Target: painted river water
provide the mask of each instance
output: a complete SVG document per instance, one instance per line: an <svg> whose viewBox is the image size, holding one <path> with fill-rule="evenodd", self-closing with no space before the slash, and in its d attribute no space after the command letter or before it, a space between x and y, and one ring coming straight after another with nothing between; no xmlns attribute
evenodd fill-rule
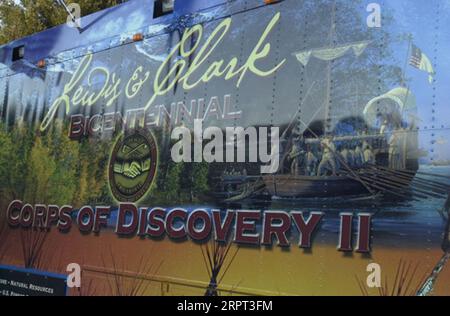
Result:
<svg viewBox="0 0 450 316"><path fill-rule="evenodd" d="M250 200L234 205L179 205L189 211L200 208L208 210L219 209L224 212L228 209L264 210L287 211L302 211L306 214L317 210L326 214L316 232L313 242L324 244L337 244L339 239L340 217L341 212L360 213L372 213L372 246L395 247L400 245L410 247L439 247L442 241L446 220L440 213L443 209L446 199L433 197L426 199L391 199L386 196L373 199L359 199L340 198L319 200L309 199L298 200L292 199ZM437 166L421 165L419 172L446 175L450 175L450 166ZM117 210L114 210L109 219L109 226L114 227L117 221ZM420 179L437 181L435 177L419 174ZM438 181L450 187L450 179L439 178ZM292 229L290 238L293 242L297 239L297 231ZM354 230L356 234L357 220L355 215L354 224ZM259 231L261 224L257 222L257 227ZM157 205L148 205L149 208Z"/></svg>

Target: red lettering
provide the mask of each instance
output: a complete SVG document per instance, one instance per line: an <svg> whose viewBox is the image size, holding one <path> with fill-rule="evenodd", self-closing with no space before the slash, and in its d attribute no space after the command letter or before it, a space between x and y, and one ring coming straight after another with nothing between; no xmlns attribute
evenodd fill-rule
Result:
<svg viewBox="0 0 450 316"><path fill-rule="evenodd" d="M210 216L206 210L195 210L189 215L187 223L188 232L190 237L194 240L201 241L206 239L210 235L212 228L212 222ZM203 225L202 225L200 229L196 229L196 222L201 221Z"/></svg>
<svg viewBox="0 0 450 316"><path fill-rule="evenodd" d="M220 210L214 210L212 211L214 222L214 226L215 238L217 241L226 242L228 238L228 236L231 230L231 226L235 216L235 212L230 210L226 212L226 215L222 225Z"/></svg>
<svg viewBox="0 0 450 316"><path fill-rule="evenodd" d="M272 237L275 236L278 241L278 245L284 247L289 246L290 244L286 236L286 232L290 229L291 225L291 219L288 213L284 212L274 212L267 211L265 214L263 228L263 244L268 245L272 245ZM277 221L278 223L274 222Z"/></svg>
<svg viewBox="0 0 450 316"><path fill-rule="evenodd" d="M95 215L94 230L92 230L96 233L99 233L102 226L105 227L107 227L107 222L108 216L110 212L110 207L97 207L96 210Z"/></svg>
<svg viewBox="0 0 450 316"><path fill-rule="evenodd" d="M94 213L93 209L89 206L85 206L79 210L78 216L77 220L80 231L86 233L92 231L92 229L94 222Z"/></svg>
<svg viewBox="0 0 450 316"><path fill-rule="evenodd" d="M312 237L311 239L313 233L323 216L323 212L311 212L309 219L306 222L303 216L303 212L291 212L295 224L300 234L299 239L299 248L311 248L311 243Z"/></svg>
<svg viewBox="0 0 450 316"><path fill-rule="evenodd" d="M44 228L45 226L45 219L47 212L47 207L44 205L36 205L35 208L33 223L33 227L36 228Z"/></svg>
<svg viewBox="0 0 450 316"><path fill-rule="evenodd" d="M47 215L45 225L45 226L48 230L54 224L58 223L58 220L60 211L58 206L53 205L49 205L47 211Z"/></svg>
<svg viewBox="0 0 450 316"><path fill-rule="evenodd" d="M130 235L136 232L139 224L138 221L138 210L135 204L129 203L120 203L119 209L117 218L116 233L120 235ZM130 223L127 223L127 214L131 216L131 220Z"/></svg>
<svg viewBox="0 0 450 316"><path fill-rule="evenodd" d="M370 241L371 219L371 214L361 213L362 214L358 214L359 219L358 234L358 240L357 244L356 251L362 253L369 253L370 251Z"/></svg>
<svg viewBox="0 0 450 316"><path fill-rule="evenodd" d="M256 228L256 221L260 219L260 211L237 211L236 229L235 242L240 243L255 244L259 243L260 234L255 232ZM253 232L253 234L250 233Z"/></svg>
<svg viewBox="0 0 450 316"><path fill-rule="evenodd" d="M21 210L23 205L23 201L15 200L9 204L6 214L8 224L12 227L18 227L20 223L20 219L19 221ZM18 215L13 215L16 213Z"/></svg>
<svg viewBox="0 0 450 316"><path fill-rule="evenodd" d="M180 219L184 222L186 219L187 215L187 211L182 209L174 209L168 213L166 221L166 230L169 237L175 239L180 239L186 237L186 233L185 226L184 224L181 224L179 228L174 228L175 219Z"/></svg>
<svg viewBox="0 0 450 316"><path fill-rule="evenodd" d="M19 220L21 227L26 228L31 227L33 222L34 214L34 210L32 205L28 204L26 204L22 209L20 215Z"/></svg>
<svg viewBox="0 0 450 316"><path fill-rule="evenodd" d="M79 114L71 116L69 132L69 138L75 140L76 140L80 139L83 135L84 123L84 119L83 115Z"/></svg>
<svg viewBox="0 0 450 316"><path fill-rule="evenodd" d="M164 235L165 229L165 223L164 218L166 214L165 209L156 208L151 210L148 216L148 224L146 228L146 233L152 237L160 237Z"/></svg>
<svg viewBox="0 0 450 316"><path fill-rule="evenodd" d="M351 213L341 213L340 215L341 219L340 234L340 240L339 245L338 247L339 251L350 252L353 250L352 245L352 226L353 214Z"/></svg>
<svg viewBox="0 0 450 316"><path fill-rule="evenodd" d="M57 226L60 232L66 232L70 230L72 226L72 217L71 215L73 211L73 207L71 206L63 206L59 211L59 220ZM58 208L56 205L56 210L58 210Z"/></svg>

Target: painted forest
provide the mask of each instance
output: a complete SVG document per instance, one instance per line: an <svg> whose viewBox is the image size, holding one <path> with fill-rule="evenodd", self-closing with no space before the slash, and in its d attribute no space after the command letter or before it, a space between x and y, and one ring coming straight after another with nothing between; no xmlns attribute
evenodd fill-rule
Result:
<svg viewBox="0 0 450 316"><path fill-rule="evenodd" d="M42 135L36 130L27 126L27 123L21 123L11 130L0 124L0 179L0 194L2 209L10 201L20 198L31 204L43 204L72 205L75 209L85 205L114 205L109 189L108 180L108 165L113 142L109 140L93 139L84 139L80 141L73 141L69 139L67 126L61 122L56 122L51 130ZM176 163L160 157L159 169L151 190L141 204L162 205L177 203L190 203L199 202L209 188L208 182L209 166L205 163ZM160 156L164 154L163 150L159 150Z"/></svg>

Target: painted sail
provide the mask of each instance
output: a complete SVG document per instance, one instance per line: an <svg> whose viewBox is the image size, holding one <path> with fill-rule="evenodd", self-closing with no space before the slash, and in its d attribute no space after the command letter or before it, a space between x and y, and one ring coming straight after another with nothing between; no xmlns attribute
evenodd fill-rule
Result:
<svg viewBox="0 0 450 316"><path fill-rule="evenodd" d="M360 57L364 52L370 43L370 41L363 41L330 48L325 48L319 49L309 50L298 52L294 54L299 62L306 67L309 62L311 57L317 58L323 61L331 61L340 58L346 54L350 51L352 51L356 57Z"/></svg>
<svg viewBox="0 0 450 316"><path fill-rule="evenodd" d="M409 89L402 87L397 87L384 94L370 100L367 104L363 112L366 122L371 126L375 126L380 114L389 115L398 114L410 121L416 117L417 109L416 99L413 93Z"/></svg>

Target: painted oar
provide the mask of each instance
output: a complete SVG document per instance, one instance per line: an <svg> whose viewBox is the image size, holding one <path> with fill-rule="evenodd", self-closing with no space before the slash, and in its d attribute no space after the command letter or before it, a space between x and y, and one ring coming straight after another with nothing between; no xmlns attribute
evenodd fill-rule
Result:
<svg viewBox="0 0 450 316"><path fill-rule="evenodd" d="M411 185L405 181L400 180L396 179L391 176L380 173L372 172L370 172L370 176L374 178L375 179L379 179L383 181L398 187L399 189L403 189L403 190L409 187L410 189L418 192L424 194L424 198L432 197L437 198L444 198L443 193L440 196L439 194L424 190L418 188ZM427 188L422 186L422 188L427 189L429 188Z"/></svg>
<svg viewBox="0 0 450 316"><path fill-rule="evenodd" d="M372 166L388 171L392 173L402 175L402 176L411 178L414 177L414 173L412 173L409 171L401 170L397 170L381 166L375 165L372 164ZM436 185L441 187L442 189L447 190L449 187L449 185L444 183L432 180L424 179L419 179L420 181L424 181L435 184ZM418 178L414 178L415 181Z"/></svg>
<svg viewBox="0 0 450 316"><path fill-rule="evenodd" d="M397 171L412 174L417 174L430 176L434 177L443 178L449 180L450 180L450 177L448 176L432 173L420 171L416 171L405 169L401 169L403 170L395 170Z"/></svg>
<svg viewBox="0 0 450 316"><path fill-rule="evenodd" d="M371 169L376 171L381 172L391 177L394 176L399 180L404 181L404 182L409 184L413 182L416 182L422 186L425 186L430 188L441 194L447 194L447 192L450 186L442 184L438 182L437 184L431 181L427 180L420 179L416 177L414 177L414 178L409 175L405 175L400 173L396 173L395 171L383 169L381 166L370 165Z"/></svg>
<svg viewBox="0 0 450 316"><path fill-rule="evenodd" d="M382 187L389 193L399 196L403 198L410 198L412 197L408 195L409 194L404 192L404 188L400 188L399 186L391 184L385 181L382 181L379 179L374 178L366 176L359 176L364 180L370 185L377 185ZM422 199L427 199L428 197L419 193L414 192L411 192L413 199L414 195ZM375 182L373 183L369 182L371 181Z"/></svg>
<svg viewBox="0 0 450 316"><path fill-rule="evenodd" d="M409 196L393 191L383 186L382 186L378 183L370 183L366 181L364 181L365 183L366 185L371 187L373 189L371 190L373 193L373 190L379 191L393 195L403 198L410 198ZM351 174L345 173L342 174L349 178L358 181L363 181L361 178L354 178Z"/></svg>

